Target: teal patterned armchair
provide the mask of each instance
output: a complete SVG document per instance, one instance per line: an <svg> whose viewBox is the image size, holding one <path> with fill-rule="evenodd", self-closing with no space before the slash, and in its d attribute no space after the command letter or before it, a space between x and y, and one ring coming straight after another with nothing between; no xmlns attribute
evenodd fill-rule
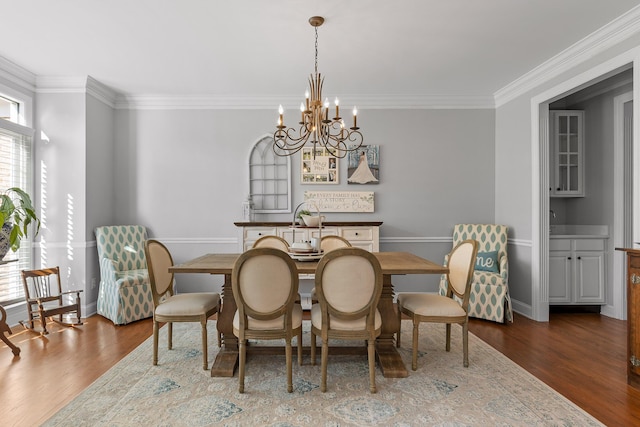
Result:
<svg viewBox="0 0 640 427"><path fill-rule="evenodd" d="M147 238L146 228L142 226L111 226L97 227L95 231L101 276L97 307L97 313L109 319L115 324L120 325L153 316L154 304L144 252L144 245Z"/></svg>
<svg viewBox="0 0 640 427"><path fill-rule="evenodd" d="M473 239L479 241L478 253L470 297L469 316L499 322L511 322L513 318L508 286L507 226L490 224L458 224L454 226L453 247L467 239ZM447 288L446 275L442 275L438 292L443 296ZM445 256L445 266L449 260Z"/></svg>

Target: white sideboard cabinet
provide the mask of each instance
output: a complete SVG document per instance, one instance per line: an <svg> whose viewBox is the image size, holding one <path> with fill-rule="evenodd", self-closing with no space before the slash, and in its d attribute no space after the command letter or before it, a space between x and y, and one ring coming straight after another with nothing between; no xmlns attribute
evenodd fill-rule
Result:
<svg viewBox="0 0 640 427"><path fill-rule="evenodd" d="M275 235L283 238L290 243L304 241L308 241L315 237L330 235L337 235L346 239L354 246L363 248L371 252L379 252L379 228L382 222L329 222L323 223L322 231L316 227L291 227L291 223L279 222L236 222L239 232L239 250L242 252L251 248L256 240L263 236L270 235Z"/></svg>
<svg viewBox="0 0 640 427"><path fill-rule="evenodd" d="M597 305L605 303L605 272L606 238L562 238L549 240L549 305Z"/></svg>

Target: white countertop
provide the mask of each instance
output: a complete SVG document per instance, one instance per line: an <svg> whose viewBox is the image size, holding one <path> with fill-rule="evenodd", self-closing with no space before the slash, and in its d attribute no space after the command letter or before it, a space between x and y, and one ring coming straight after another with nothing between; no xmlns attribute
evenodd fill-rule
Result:
<svg viewBox="0 0 640 427"><path fill-rule="evenodd" d="M549 237L557 239L562 238L609 238L608 225L570 225L564 224L562 225L550 225L550 233Z"/></svg>

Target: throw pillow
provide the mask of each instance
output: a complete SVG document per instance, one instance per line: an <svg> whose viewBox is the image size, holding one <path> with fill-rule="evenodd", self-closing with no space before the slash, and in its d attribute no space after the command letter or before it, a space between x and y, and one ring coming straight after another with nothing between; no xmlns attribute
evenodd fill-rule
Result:
<svg viewBox="0 0 640 427"><path fill-rule="evenodd" d="M499 272L498 267L498 251L494 251L490 252L478 252L476 261L475 270L478 271L485 271L497 273Z"/></svg>

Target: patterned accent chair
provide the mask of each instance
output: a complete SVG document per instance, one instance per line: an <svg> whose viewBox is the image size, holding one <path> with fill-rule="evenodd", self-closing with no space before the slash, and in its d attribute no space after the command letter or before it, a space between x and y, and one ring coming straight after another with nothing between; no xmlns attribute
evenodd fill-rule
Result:
<svg viewBox="0 0 640 427"><path fill-rule="evenodd" d="M484 271L476 264L470 297L469 316L503 323L513 321L513 317L508 285L507 226L491 224L458 224L454 226L453 241L453 248L461 242L470 238L479 242L478 257L482 257L484 253L497 252L497 272ZM448 286L446 276L442 274L439 289L440 295L445 295ZM445 259L445 266L448 262L448 255Z"/></svg>
<svg viewBox="0 0 640 427"><path fill-rule="evenodd" d="M153 298L144 250L144 245L147 238L147 232L145 227L132 225L96 227L95 231L101 278L97 306L97 312L117 325L125 324L142 319L152 317L154 308Z"/></svg>

